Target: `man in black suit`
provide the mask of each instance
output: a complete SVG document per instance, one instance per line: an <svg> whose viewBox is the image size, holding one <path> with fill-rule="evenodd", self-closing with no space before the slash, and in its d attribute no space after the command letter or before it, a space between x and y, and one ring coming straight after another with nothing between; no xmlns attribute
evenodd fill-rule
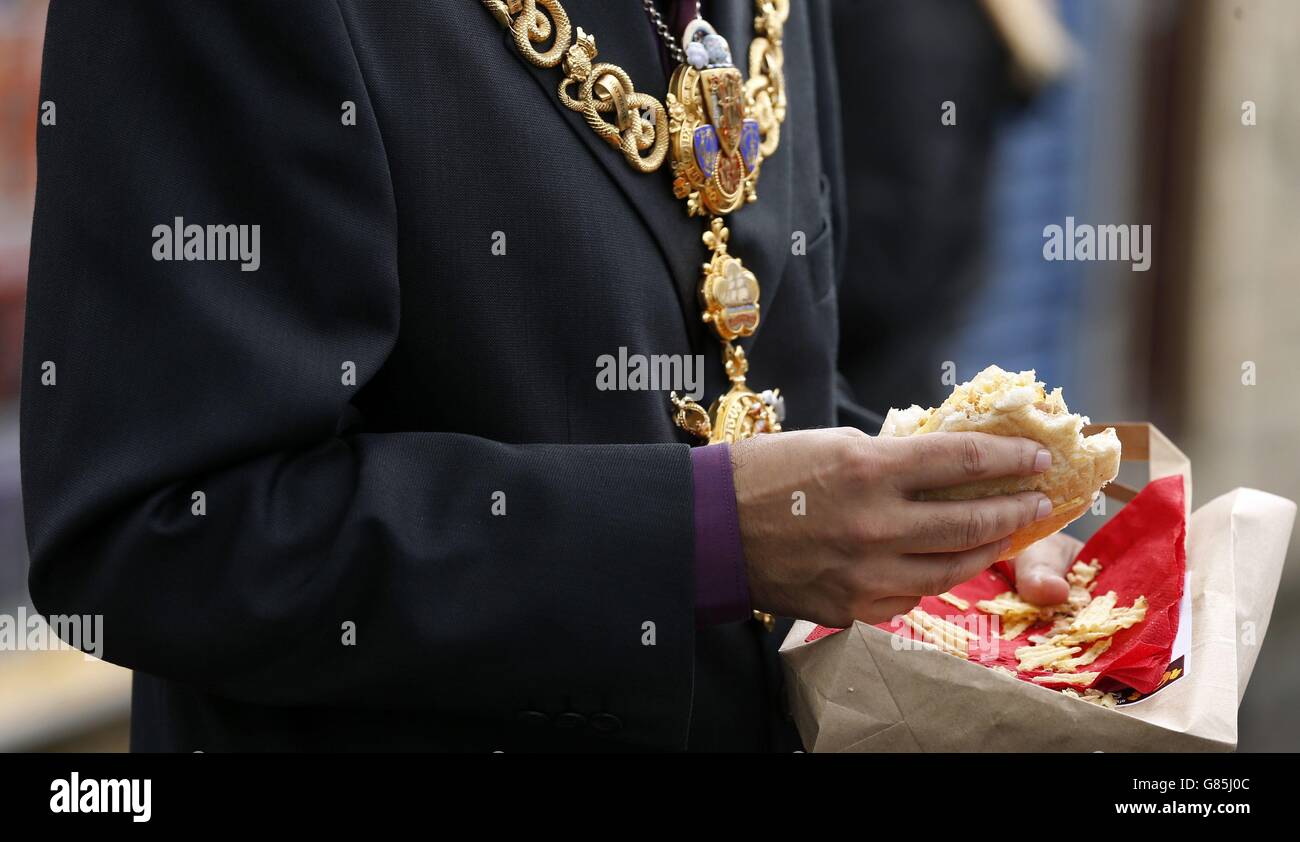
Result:
<svg viewBox="0 0 1300 842"><path fill-rule="evenodd" d="M135 669L132 742L137 750L461 749L786 749L798 745L781 711L777 650L788 621L769 631L734 611L723 621L699 621L701 549L696 456L672 421L665 392L598 390L593 365L606 353L706 355L705 395L724 389L717 349L696 307L702 228L672 195L669 168L639 174L555 98L559 71L530 65L479 1L136 3L55 0L50 11L41 98L57 103L58 124L41 128L24 368L23 469L33 599L44 612L104 615L104 658ZM824 3L794 3L784 32L788 110L778 150L763 164L758 201L730 217L731 247L762 280L762 327L745 345L753 384L784 387L790 431L723 446L722 531L744 547L734 580L755 608L832 623L883 619L989 564L1003 536L1034 515L1037 496L947 504L908 501L915 488L1041 468L1034 443L960 435L880 442L852 429L816 429L871 420L843 399L836 372L836 274L845 231L832 58ZM601 54L662 101L667 84L654 31L635 0L567 0L573 23L596 35ZM734 47L742 72L755 9L750 0L714 0L703 11ZM245 226L215 234L252 249L219 260L186 226ZM806 495L807 515L791 515L795 493Z"/></svg>

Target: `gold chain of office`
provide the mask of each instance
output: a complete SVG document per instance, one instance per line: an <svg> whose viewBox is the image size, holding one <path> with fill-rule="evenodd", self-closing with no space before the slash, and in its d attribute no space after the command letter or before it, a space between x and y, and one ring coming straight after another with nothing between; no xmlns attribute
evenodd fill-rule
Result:
<svg viewBox="0 0 1300 842"><path fill-rule="evenodd" d="M558 87L558 97L567 108L582 113L589 126L610 145L619 148L630 165L642 172L656 172L668 154L670 136L678 134L669 121L679 122L681 106L670 93L668 110L654 96L638 91L629 75L618 65L597 61L596 37L578 28L576 42L570 19L559 0L479 0L511 34L518 52L534 65L547 69L562 65L564 76ZM757 122L762 139L761 152L765 158L776 151L786 111L782 42L784 25L789 15L789 0L755 0L754 38L748 52L751 75L743 87L748 112ZM708 210L697 203L691 212L702 216Z"/></svg>
<svg viewBox="0 0 1300 842"><path fill-rule="evenodd" d="M780 432L785 403L778 388L756 393L746 385L748 362L743 348L733 340L754 335L760 320L759 281L728 248L729 232L722 217L757 199L757 182L763 161L777 151L787 110L782 33L790 11L789 0L755 0L754 36L748 51L749 80L743 79L725 39L699 15L686 26L680 49L669 49L680 61L670 80L666 107L651 95L638 91L629 75L618 65L599 61L595 35L572 27L560 0L480 0L509 32L520 55L542 69L560 66L564 74L557 91L561 104L582 116L596 134L621 152L630 166L643 173L655 172L671 153L674 195L686 201L687 215L712 217L702 241L712 254L704 269L699 289L703 321L712 325L723 345L723 364L732 387L707 409L692 399L670 395L675 424L707 443L734 442L760 434ZM770 632L776 620L771 614L756 610L753 615ZM666 28L652 15L662 38Z"/></svg>

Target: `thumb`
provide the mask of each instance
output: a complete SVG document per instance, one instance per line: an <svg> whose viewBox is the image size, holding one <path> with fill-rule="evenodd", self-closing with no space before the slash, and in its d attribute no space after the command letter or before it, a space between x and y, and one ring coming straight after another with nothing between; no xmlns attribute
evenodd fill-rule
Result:
<svg viewBox="0 0 1300 842"><path fill-rule="evenodd" d="M1064 576L1072 564L1076 553L1083 544L1068 536L1057 534L1030 546L1014 560L1017 592L1025 599L1038 605L1055 605L1063 602L1068 598L1069 586Z"/></svg>

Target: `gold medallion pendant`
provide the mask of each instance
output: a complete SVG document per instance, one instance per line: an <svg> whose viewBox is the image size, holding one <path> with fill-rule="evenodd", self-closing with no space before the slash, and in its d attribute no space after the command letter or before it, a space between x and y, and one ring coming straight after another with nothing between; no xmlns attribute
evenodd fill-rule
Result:
<svg viewBox="0 0 1300 842"><path fill-rule="evenodd" d="M785 408L778 389L757 394L746 386L747 362L743 349L731 340L752 334L759 322L759 286L754 274L744 267L741 261L727 253L728 230L716 216L704 238L705 244L714 251L711 261L706 265L700 292L704 321L713 325L723 343L725 369L732 388L714 402L707 411L693 400L679 398L673 392L674 420L678 426L710 443L733 442L765 432L779 432Z"/></svg>
<svg viewBox="0 0 1300 842"><path fill-rule="evenodd" d="M713 254L705 264L699 292L704 322L711 324L723 344L724 365L732 387L706 410L697 402L671 395L676 425L710 443L733 442L762 433L780 431L785 409L778 389L756 393L745 384L748 366L743 349L734 341L754 334L760 322L760 288L757 278L727 247L729 232L722 217L757 199L757 182L763 158L776 150L785 109L781 32L788 13L788 2L760 2L755 24L758 35L750 47L750 67L759 70L747 83L733 63L728 43L705 20L696 18L687 28L681 40L686 61L673 72L667 101L669 142L676 195L686 200L688 215L711 216L710 230L703 235L704 244Z"/></svg>

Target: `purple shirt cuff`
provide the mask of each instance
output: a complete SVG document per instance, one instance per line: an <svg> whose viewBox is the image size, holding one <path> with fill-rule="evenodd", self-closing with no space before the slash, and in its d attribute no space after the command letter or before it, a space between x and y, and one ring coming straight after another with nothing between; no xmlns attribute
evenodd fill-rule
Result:
<svg viewBox="0 0 1300 842"><path fill-rule="evenodd" d="M696 626L708 626L745 620L750 616L749 595L745 560L741 541L729 449L727 443L692 448L691 454L694 495L694 538L696 585Z"/></svg>

